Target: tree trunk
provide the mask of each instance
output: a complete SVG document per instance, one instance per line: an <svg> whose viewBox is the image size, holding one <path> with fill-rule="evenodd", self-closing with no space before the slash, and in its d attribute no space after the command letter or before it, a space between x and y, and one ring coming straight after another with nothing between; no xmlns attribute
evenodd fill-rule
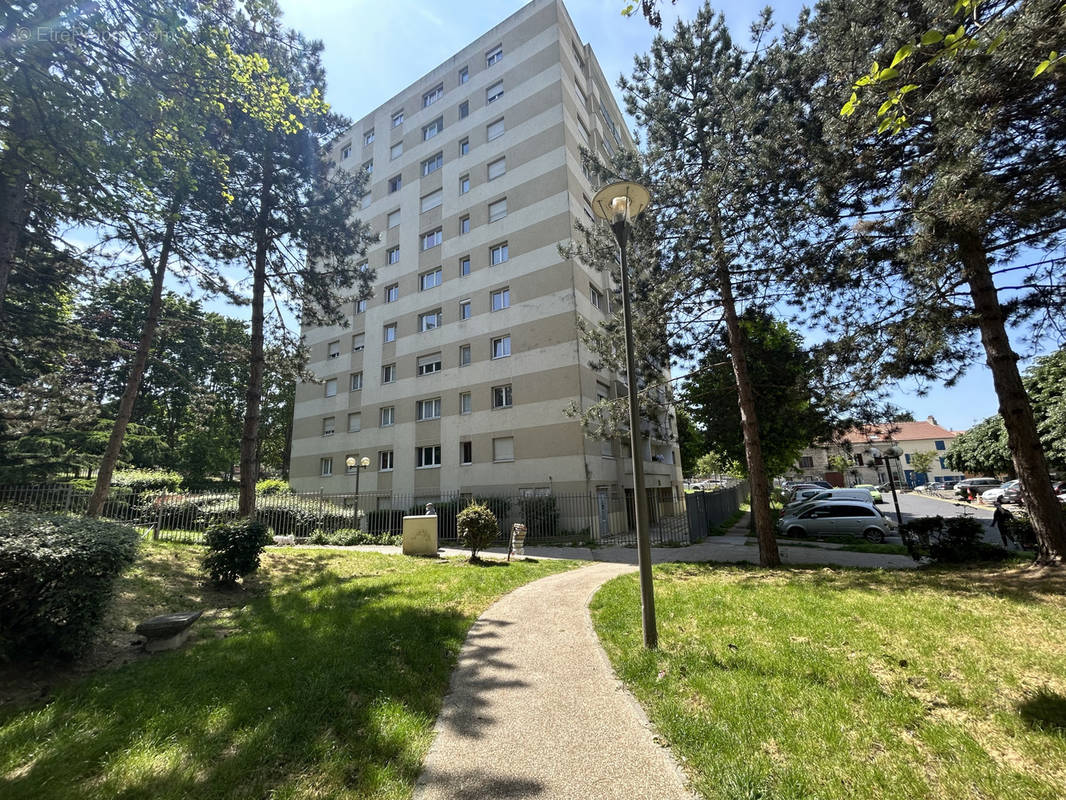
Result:
<svg viewBox="0 0 1066 800"><path fill-rule="evenodd" d="M1066 553L1066 521L1061 506L1051 488L1049 471L1032 410L1017 364L1018 357L1011 348L1005 325L1005 320L982 241L974 232L964 231L955 237L978 319L981 337L1008 437L1008 444L1017 475L1027 499L1031 522L1038 542L1038 560L1045 563L1062 560Z"/></svg>
<svg viewBox="0 0 1066 800"><path fill-rule="evenodd" d="M731 283L728 260L725 256L720 237L716 237L718 243L714 254L721 302L727 330L729 347L738 394L738 399L751 493L751 507L759 545L760 565L766 567L779 566L781 562L770 509L769 481L761 449L759 425L742 336Z"/></svg>
<svg viewBox="0 0 1066 800"><path fill-rule="evenodd" d="M148 313L131 366L125 389L121 398L115 422L106 449L99 466L96 483L85 514L90 517L98 517L107 498L114 469L119 457L124 438L140 388L152 343L157 330L161 312L164 281L173 240L178 204L175 202L168 217L159 255L152 279L152 290Z"/></svg>
<svg viewBox="0 0 1066 800"><path fill-rule="evenodd" d="M259 421L261 412L263 378L265 367L264 342L264 302L266 278L266 264L269 246L269 220L272 208L273 158L273 138L267 141L262 163L262 182L260 194L260 206L254 233L255 246L252 303L249 380L246 395L246 408L241 442L238 515L242 517L251 517L255 511L255 489L258 467L257 458Z"/></svg>

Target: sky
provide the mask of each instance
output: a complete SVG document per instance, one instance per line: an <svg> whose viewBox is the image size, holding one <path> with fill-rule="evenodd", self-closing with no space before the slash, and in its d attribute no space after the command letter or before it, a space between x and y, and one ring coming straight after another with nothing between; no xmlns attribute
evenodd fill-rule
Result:
<svg viewBox="0 0 1066 800"><path fill-rule="evenodd" d="M325 44L324 61L327 77L327 98L335 110L356 120L364 116L526 4L526 0L329 0L279 0L288 25ZM606 77L614 84L620 74L631 74L634 55L647 52L655 32L639 14L627 19L620 15L626 0L563 0L578 32L591 46ZM920 396L918 383L903 381L889 399L921 420L931 415L947 429L963 430L998 411L990 374L978 345L971 368L955 387L927 386L925 396ZM763 3L729 2L714 5L723 12L737 42L746 42L748 29ZM663 30L668 32L677 18L690 19L701 4L693 0L680 0L676 5L662 4ZM776 20L787 23L794 20L803 4L794 0L775 4Z"/></svg>

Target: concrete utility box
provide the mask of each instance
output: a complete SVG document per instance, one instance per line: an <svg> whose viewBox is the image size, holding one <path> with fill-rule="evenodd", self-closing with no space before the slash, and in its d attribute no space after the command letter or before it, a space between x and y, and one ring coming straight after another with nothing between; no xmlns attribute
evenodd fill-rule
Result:
<svg viewBox="0 0 1066 800"><path fill-rule="evenodd" d="M436 556L438 551L438 535L437 530L438 518L436 514L405 516L403 520L402 539L402 552L406 555L425 555Z"/></svg>

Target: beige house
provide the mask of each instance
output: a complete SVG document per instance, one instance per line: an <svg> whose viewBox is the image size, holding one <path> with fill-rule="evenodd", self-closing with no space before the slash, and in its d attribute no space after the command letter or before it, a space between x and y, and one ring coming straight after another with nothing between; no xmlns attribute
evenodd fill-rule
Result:
<svg viewBox="0 0 1066 800"><path fill-rule="evenodd" d="M341 168L371 171L371 188L362 214L381 235L366 257L378 275L372 298L351 307L348 327L306 327L302 333L311 353L310 368L322 382L297 386L290 481L297 490L351 491L353 479L344 466L349 455L371 460L360 476L362 491L423 497L490 491L530 494L588 494L617 500L632 482L631 462L620 442L587 438L578 420L563 413L571 404L583 409L603 398L625 397L623 376L589 368L591 357L579 335L579 321L596 326L610 313L611 278L561 254L558 247L572 238L576 219L592 220L591 200L597 188L582 171L579 148L584 145L605 154L634 146L593 52L580 39L561 1L533 1L353 125L335 144L333 156ZM658 436L643 441L647 487L664 498L681 496L680 460L672 410Z"/></svg>
<svg viewBox="0 0 1066 800"><path fill-rule="evenodd" d="M828 480L839 485L871 484L878 485L889 480L884 458L874 458L866 451L871 447L882 450L895 444L904 451L898 460L893 459L890 465L894 479L912 487L926 483L962 479L964 475L948 467L945 459L953 440L962 431L951 431L943 427L931 416L920 422L898 422L875 425L849 431L843 438L844 444L806 447L788 476L794 479L808 478ZM912 465L915 454L934 452L932 464L927 473L918 473ZM830 461L835 457L842 457L848 460L847 470L841 470Z"/></svg>

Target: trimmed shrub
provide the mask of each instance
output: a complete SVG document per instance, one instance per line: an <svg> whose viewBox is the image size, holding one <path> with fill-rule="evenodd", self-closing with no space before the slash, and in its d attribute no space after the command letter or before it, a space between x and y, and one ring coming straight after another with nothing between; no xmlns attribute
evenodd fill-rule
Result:
<svg viewBox="0 0 1066 800"><path fill-rule="evenodd" d="M69 659L84 653L91 643L109 602L116 577L135 559L139 537L134 529L111 522L58 515L42 515L11 512L0 514L0 652L9 658L52 656Z"/></svg>
<svg viewBox="0 0 1066 800"><path fill-rule="evenodd" d="M558 535L559 514L555 497L551 496L544 496L540 497L524 497L518 500L524 523L527 529L527 538L544 538Z"/></svg>
<svg viewBox="0 0 1066 800"><path fill-rule="evenodd" d="M983 542L982 538L985 527L981 521L969 516L962 516L946 518L939 516L917 518L904 525L901 530L901 536L912 557L916 560L926 557L936 563L964 563L980 561L998 561L1009 557L1009 552L1001 547Z"/></svg>
<svg viewBox="0 0 1066 800"><path fill-rule="evenodd" d="M475 501L457 514L457 530L459 537L463 544L471 550L471 561L479 561L478 552L492 543L499 533L499 525L497 517L487 505Z"/></svg>
<svg viewBox="0 0 1066 800"><path fill-rule="evenodd" d="M255 489L258 496L267 496L281 494L291 494L291 489L286 480L276 479L265 479L257 482Z"/></svg>
<svg viewBox="0 0 1066 800"><path fill-rule="evenodd" d="M114 473L111 482L111 487L124 487L136 493L148 491L177 491L182 485L182 476L178 473L173 471L160 469L136 469L132 470L121 470Z"/></svg>
<svg viewBox="0 0 1066 800"><path fill-rule="evenodd" d="M203 559L203 566L214 583L221 586L232 585L239 579L244 578L257 570L259 566L261 553L266 545L272 542L268 526L257 520L241 520L239 521L213 525L206 531L205 540L208 550Z"/></svg>
<svg viewBox="0 0 1066 800"><path fill-rule="evenodd" d="M389 534L372 534L356 529L341 529L331 533L320 529L315 531L308 540L313 544L340 546L375 545L392 545L397 546L402 544L402 536Z"/></svg>

